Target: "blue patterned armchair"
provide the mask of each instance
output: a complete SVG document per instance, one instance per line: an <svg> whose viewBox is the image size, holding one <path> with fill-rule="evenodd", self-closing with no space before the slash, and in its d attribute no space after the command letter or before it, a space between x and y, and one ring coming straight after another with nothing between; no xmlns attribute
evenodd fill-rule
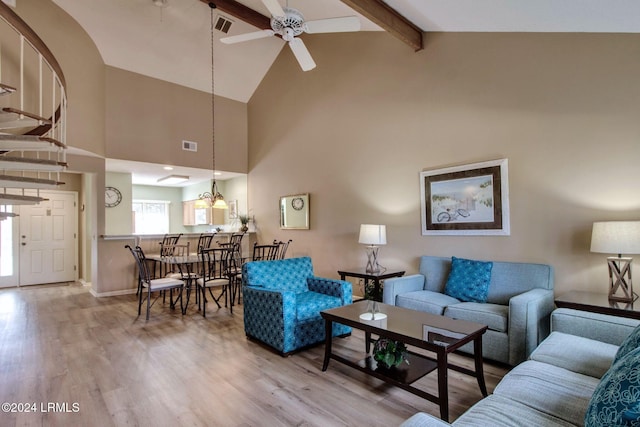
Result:
<svg viewBox="0 0 640 427"><path fill-rule="evenodd" d="M243 266L243 296L245 333L248 337L265 343L285 355L301 348L325 341L325 322L320 315L320 311L352 303L352 288L350 282L314 277L312 263L310 257L301 257L269 261L246 262ZM343 336L351 333L351 328L340 324L333 324L333 336Z"/></svg>

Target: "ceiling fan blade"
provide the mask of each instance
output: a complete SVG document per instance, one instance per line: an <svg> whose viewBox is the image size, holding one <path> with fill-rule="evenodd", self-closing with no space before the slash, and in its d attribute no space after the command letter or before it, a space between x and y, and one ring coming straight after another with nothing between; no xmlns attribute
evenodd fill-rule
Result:
<svg viewBox="0 0 640 427"><path fill-rule="evenodd" d="M300 65L303 71L308 71L316 67L316 64L310 54L308 50L301 39L295 38L288 43L293 53Z"/></svg>
<svg viewBox="0 0 640 427"><path fill-rule="evenodd" d="M269 37L275 35L274 31L270 30L262 30L260 31L247 33L234 36L226 37L220 39L221 43L230 44L237 43L257 39Z"/></svg>
<svg viewBox="0 0 640 427"><path fill-rule="evenodd" d="M354 16L348 16L346 17L331 18L304 22L306 25L306 32L311 34L316 33L347 32L360 31L360 21L358 17Z"/></svg>
<svg viewBox="0 0 640 427"><path fill-rule="evenodd" d="M262 1L269 11L269 13L273 16L279 17L283 17L286 15L282 7L279 3L278 0L262 0Z"/></svg>

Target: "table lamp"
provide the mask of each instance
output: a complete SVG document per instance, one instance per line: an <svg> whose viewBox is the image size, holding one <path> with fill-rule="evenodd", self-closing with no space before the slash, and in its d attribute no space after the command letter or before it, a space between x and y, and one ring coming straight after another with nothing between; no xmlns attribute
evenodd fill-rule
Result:
<svg viewBox="0 0 640 427"><path fill-rule="evenodd" d="M366 248L368 259L366 269L366 273L380 273L380 266L377 261L378 249L378 245L386 245L386 225L381 225L364 224L360 225L359 243L367 245Z"/></svg>
<svg viewBox="0 0 640 427"><path fill-rule="evenodd" d="M622 254L640 254L640 221L605 221L603 222L594 222L592 231L591 246L591 252L600 253L617 254L617 257L613 256L607 258L609 273L609 297L610 301L633 302L637 296L634 294L632 286L631 257L622 257Z"/></svg>

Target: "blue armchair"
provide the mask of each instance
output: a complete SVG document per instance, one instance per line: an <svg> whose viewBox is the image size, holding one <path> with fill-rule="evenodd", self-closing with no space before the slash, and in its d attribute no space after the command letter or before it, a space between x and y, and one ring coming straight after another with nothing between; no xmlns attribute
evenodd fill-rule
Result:
<svg viewBox="0 0 640 427"><path fill-rule="evenodd" d="M310 257L299 257L280 260L248 262L243 265L242 283L243 287L244 325L246 335L250 338L258 340L279 351L284 356L296 350L324 341L325 337L325 323L320 315L320 311L352 303L352 285L345 281L315 277ZM333 324L333 336L342 336L350 334L352 328L339 324Z"/></svg>

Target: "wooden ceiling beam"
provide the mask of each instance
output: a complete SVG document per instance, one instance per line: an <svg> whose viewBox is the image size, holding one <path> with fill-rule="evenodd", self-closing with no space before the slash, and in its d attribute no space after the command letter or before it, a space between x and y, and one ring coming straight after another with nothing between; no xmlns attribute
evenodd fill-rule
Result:
<svg viewBox="0 0 640 427"><path fill-rule="evenodd" d="M270 21L270 17L265 16L233 0L200 0L206 4L213 3L219 11L226 13L239 19L260 29L271 29Z"/></svg>
<svg viewBox="0 0 640 427"><path fill-rule="evenodd" d="M340 0L353 9L381 27L388 32L401 40L417 51L423 49L423 43L422 32L420 29L381 0ZM259 13L233 0L199 0L206 4L213 3L222 12L228 14L260 29L271 29L270 18Z"/></svg>
<svg viewBox="0 0 640 427"><path fill-rule="evenodd" d="M378 25L391 34L406 43L416 51L423 49L422 31L407 19L389 6L381 0L340 0L345 4Z"/></svg>

